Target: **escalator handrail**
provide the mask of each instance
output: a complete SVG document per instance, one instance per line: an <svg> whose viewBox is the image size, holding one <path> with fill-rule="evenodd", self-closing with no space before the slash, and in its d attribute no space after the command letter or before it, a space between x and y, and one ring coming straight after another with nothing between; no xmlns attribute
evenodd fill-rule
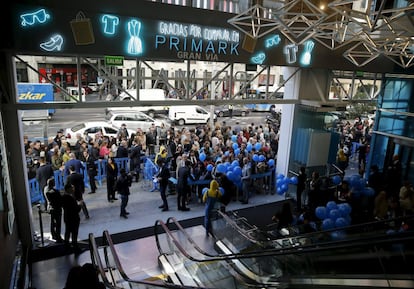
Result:
<svg viewBox="0 0 414 289"><path fill-rule="evenodd" d="M182 255L189 260L195 263L201 263L215 261L219 262L228 261L231 259L234 261L238 261L238 256L243 256L240 254L236 254L231 258L227 257L229 254L225 255L227 258L214 257L207 259L199 259L192 256L184 249L176 238L172 233L166 223L161 220L157 220L155 224L156 228L159 224L163 228L165 233L169 236L176 247ZM245 270L250 274L243 274L244 278L250 279L248 281L253 281L258 284L265 284L258 282L258 280L262 281L262 277L249 269L243 264L245 266ZM157 229L155 229L157 246L161 255L166 255L166 253L162 251L158 236ZM245 282L247 286L252 286L253 284ZM190 243L194 246L194 241ZM275 286L276 282L272 282ZM179 226L181 229L182 227L180 224ZM190 235L185 234L186 237ZM277 285L281 283L277 282ZM177 223L179 222L175 220Z"/></svg>
<svg viewBox="0 0 414 289"><path fill-rule="evenodd" d="M266 244L270 244L277 241L281 241L291 239L299 239L303 238L312 239L313 236L320 236L322 233L327 235L338 231L351 230L356 230L359 228L364 228L370 226L378 226L393 222L405 221L405 220L414 218L414 214L409 216L400 217L387 220L383 220L371 222L338 228L321 231L312 232L294 236L290 236L287 238L281 238L270 241ZM235 223L228 215L220 211L219 210L219 214L231 225L244 237L248 240L255 244L263 244L263 242L251 241L254 239L249 236L240 228ZM352 242L360 240L365 238L358 237L356 238L320 243L304 245L300 247L302 249L306 247L320 246L323 244L327 244L331 245L335 243ZM274 248L277 249L286 250L286 248ZM273 248L269 250L274 250Z"/></svg>
<svg viewBox="0 0 414 289"><path fill-rule="evenodd" d="M96 269L97 267L98 272L102 279L106 288L117 289L122 289L112 284L108 279L106 275L104 267L102 263L101 259L95 239L93 233L89 233L89 245L92 262Z"/></svg>
<svg viewBox="0 0 414 289"><path fill-rule="evenodd" d="M256 257L277 256L298 253L302 254L335 249L344 249L372 245L388 243L392 242L392 243L414 239L414 232L405 232L382 236L379 239L378 236L374 236L367 238L362 238L355 240L338 240L330 242L324 242L324 243L298 247L281 248L273 249L262 249L259 251L254 251L246 253L221 254L217 255L212 255L213 257L206 256L206 259L199 259L192 256L183 248L179 241L175 238L166 224L161 220L157 220L156 223L161 225L165 232L173 241L179 251L190 260L198 262L215 261L235 259L244 259ZM156 231L155 238L156 236L157 246L160 253L163 253L158 240L158 234ZM194 241L189 243L194 244ZM401 235L405 235L402 238Z"/></svg>
<svg viewBox="0 0 414 289"><path fill-rule="evenodd" d="M410 234L409 238L386 238L386 240L376 240L373 242L367 243L366 241L362 242L350 244L348 243L341 246L336 246L328 248L324 247L319 247L309 248L302 250L295 248L295 250L278 250L272 254L269 254L269 252L260 252L237 254L227 254L224 256L203 259L199 259L192 256L181 246L166 224L163 221L159 220L156 222L156 226L159 224L164 230L167 235L169 236L176 247L180 252L186 258L194 262L198 262L221 261L231 261L231 259L243 259L248 258L257 257L280 256L290 254L305 254L318 252L323 251L331 250L333 248L338 249L342 249L359 248L363 246L368 246L372 247L376 244L392 242L393 245L397 241L403 240L404 241L410 241L414 240L414 234ZM255 272L251 272L259 278L248 278L252 281L258 282L258 280L263 280L263 278ZM158 235L156 237L157 241L157 245L160 249ZM269 284L274 284L279 281L275 280ZM162 254L164 253L161 249L160 252Z"/></svg>
<svg viewBox="0 0 414 289"><path fill-rule="evenodd" d="M106 229L103 233L103 237L104 241L110 250L117 269L124 280L125 281L131 283L141 284L148 285L165 288L180 289L203 289L202 287L184 286L175 284L163 283L159 283L148 281L131 279L126 273L121 263L119 258L112 240L111 236L107 230Z"/></svg>

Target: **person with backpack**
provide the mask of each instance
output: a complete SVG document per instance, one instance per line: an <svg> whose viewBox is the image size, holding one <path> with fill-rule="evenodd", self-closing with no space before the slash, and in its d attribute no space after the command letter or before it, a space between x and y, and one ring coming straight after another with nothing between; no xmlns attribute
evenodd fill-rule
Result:
<svg viewBox="0 0 414 289"><path fill-rule="evenodd" d="M206 237L210 234L212 234L211 221L211 217L216 203L223 195L221 191L220 192L219 183L215 180L210 181L210 186L208 190L206 187L205 191L203 195L203 203L205 203L205 209L204 224L206 232Z"/></svg>

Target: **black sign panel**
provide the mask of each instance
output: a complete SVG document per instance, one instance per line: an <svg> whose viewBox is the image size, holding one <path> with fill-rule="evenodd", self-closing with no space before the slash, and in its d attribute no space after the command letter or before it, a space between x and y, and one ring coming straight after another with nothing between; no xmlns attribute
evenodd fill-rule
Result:
<svg viewBox="0 0 414 289"><path fill-rule="evenodd" d="M97 56L107 55L122 56L126 59L159 60L193 60L219 62L242 63L257 65L272 65L349 70L360 70L378 72L392 72L396 65L383 57L379 57L363 67L357 67L343 57L341 51L332 51L314 40L310 39L299 45L289 42L281 33L276 30L254 41L245 37L244 33L222 20L223 15L228 15L228 19L235 15L217 12L217 16L221 17L216 27L211 23L201 22L196 19L189 21L190 17L180 20L179 14L174 20L170 13L168 19L147 18L138 11L130 16L114 12L107 13L43 7L25 6L16 6L12 16L14 30L12 43L13 49L21 53L40 54L61 56L74 55ZM167 14L169 5L164 5L164 11L159 11L158 15Z"/></svg>

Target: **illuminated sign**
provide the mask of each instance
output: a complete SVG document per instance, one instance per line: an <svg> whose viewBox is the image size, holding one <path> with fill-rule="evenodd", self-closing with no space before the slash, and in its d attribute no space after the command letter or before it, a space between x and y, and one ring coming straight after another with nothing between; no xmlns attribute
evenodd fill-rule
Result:
<svg viewBox="0 0 414 289"><path fill-rule="evenodd" d="M73 23L70 11L54 10L46 10L42 8L17 13L19 24L26 27L37 24L43 24L38 34L34 33L29 34L28 29L18 29L19 34L14 39L19 44L14 47L22 47L26 50L40 51L47 52L85 54L98 52L104 55L120 55L116 56L105 57L106 65L122 66L124 61L123 56L141 57L146 58L233 62L248 63L258 65L276 64L309 66L313 58L315 42L309 41L302 45L293 44L280 34L272 33L262 38L256 40L254 53L243 47L244 39L243 33L228 26L220 27L208 26L191 22L180 22L172 20L156 20L105 13L94 15L90 13L91 17L87 19L90 28L97 28L92 45L76 45L76 41L69 41L73 38L65 30L66 26ZM29 42L25 41L29 37L33 40Z"/></svg>
<svg viewBox="0 0 414 289"><path fill-rule="evenodd" d="M119 17L112 15L111 15L106 14L101 17L101 21L103 24L103 33L109 35L114 35L116 32L117 27L119 24Z"/></svg>
<svg viewBox="0 0 414 289"><path fill-rule="evenodd" d="M44 50L49 52L54 51L61 51L62 49L63 42L63 38L61 35L57 34L55 35L54 35L47 41L40 44L40 47Z"/></svg>
<svg viewBox="0 0 414 289"><path fill-rule="evenodd" d="M34 12L27 13L20 15L21 22L21 26L25 27L26 26L33 26L37 23L42 24L40 23L45 23L49 18L50 20L50 14L47 13L45 9L40 9Z"/></svg>
<svg viewBox="0 0 414 289"><path fill-rule="evenodd" d="M304 43L304 45L305 49L300 60L300 63L305 66L310 65L311 61L311 57L312 57L311 53L314 47L314 43L315 44L312 40L309 40Z"/></svg>
<svg viewBox="0 0 414 289"><path fill-rule="evenodd" d="M265 40L265 47L268 48L275 46L276 46L280 43L281 39L279 35L273 35L269 37Z"/></svg>
<svg viewBox="0 0 414 289"><path fill-rule="evenodd" d="M129 35L127 46L127 53L133 55L139 55L143 53L143 47L142 42L140 38L141 22L135 19L131 20L127 24Z"/></svg>
<svg viewBox="0 0 414 289"><path fill-rule="evenodd" d="M234 55L239 55L239 46L240 36L238 31L219 28L212 28L194 24L184 24L173 22L160 21L158 24L158 33L155 37L155 50L166 49L172 52L175 52L178 58L199 60L204 59L212 61L219 61L219 56Z"/></svg>
<svg viewBox="0 0 414 289"><path fill-rule="evenodd" d="M265 53L261 52L262 53L259 53L251 58L251 62L254 64L263 64L263 63L266 58L266 57Z"/></svg>
<svg viewBox="0 0 414 289"><path fill-rule="evenodd" d="M105 63L105 65L112 66L122 66L124 62L124 57L122 56L106 56L104 57Z"/></svg>

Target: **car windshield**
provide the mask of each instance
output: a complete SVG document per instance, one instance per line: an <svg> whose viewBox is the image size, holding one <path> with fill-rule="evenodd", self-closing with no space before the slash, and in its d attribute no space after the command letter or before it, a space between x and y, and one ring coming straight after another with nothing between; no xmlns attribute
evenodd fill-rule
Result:
<svg viewBox="0 0 414 289"><path fill-rule="evenodd" d="M84 128L85 128L85 124L83 123L81 124L79 124L72 127L71 130L75 132L80 130Z"/></svg>

